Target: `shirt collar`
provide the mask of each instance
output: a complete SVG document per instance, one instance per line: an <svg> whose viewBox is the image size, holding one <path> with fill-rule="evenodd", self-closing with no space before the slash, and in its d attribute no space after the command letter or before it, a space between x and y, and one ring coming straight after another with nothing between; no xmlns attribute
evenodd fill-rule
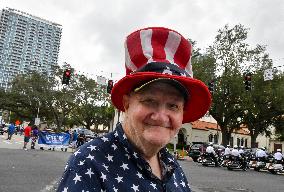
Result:
<svg viewBox="0 0 284 192"><path fill-rule="evenodd" d="M143 172L144 171L148 173L148 174L152 174L150 166L146 160L134 149L133 145L129 142L120 122L116 127L115 136L120 144L121 143L126 153L125 154L132 160L137 163L138 168ZM178 165L173 156L169 153L168 149L164 147L159 152L159 157L162 170L163 179L166 179L171 177Z"/></svg>

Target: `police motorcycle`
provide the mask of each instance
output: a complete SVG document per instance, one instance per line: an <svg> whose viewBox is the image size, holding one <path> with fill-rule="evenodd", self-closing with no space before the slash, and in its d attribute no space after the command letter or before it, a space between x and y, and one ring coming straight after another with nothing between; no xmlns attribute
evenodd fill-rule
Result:
<svg viewBox="0 0 284 192"><path fill-rule="evenodd" d="M250 153L249 156L249 166L248 164L249 168L255 168L257 161L257 159L255 153Z"/></svg>
<svg viewBox="0 0 284 192"><path fill-rule="evenodd" d="M273 174L284 173L283 161L284 160L280 161L275 160L274 162L267 167L268 171Z"/></svg>
<svg viewBox="0 0 284 192"><path fill-rule="evenodd" d="M231 155L229 158L229 161L227 163L227 168L228 170L232 170L237 169L246 171L248 167L247 164L247 156L243 155L239 156L235 156Z"/></svg>
<svg viewBox="0 0 284 192"><path fill-rule="evenodd" d="M273 163L274 159L273 155L271 154L270 154L266 157L257 157L256 159L256 163L254 167L254 170L257 171L264 170L268 170L268 167L271 166L269 165Z"/></svg>
<svg viewBox="0 0 284 192"><path fill-rule="evenodd" d="M218 162L217 158L218 160L218 155L216 154L210 153L206 153L203 155L202 164L204 166L215 166L217 167L218 166ZM216 163L214 159L214 157L216 159Z"/></svg>

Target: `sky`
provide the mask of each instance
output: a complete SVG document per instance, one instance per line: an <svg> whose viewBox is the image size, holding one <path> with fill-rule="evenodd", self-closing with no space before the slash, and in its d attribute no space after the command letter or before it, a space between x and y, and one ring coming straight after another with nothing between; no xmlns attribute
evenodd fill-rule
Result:
<svg viewBox="0 0 284 192"><path fill-rule="evenodd" d="M284 66L284 0L278 0L169 0L68 0L0 0L0 9L7 7L17 9L62 25L62 36L58 61L58 65L62 65L65 61L72 66L78 72L93 78L97 76L103 76L107 78L117 80L125 75L124 60L124 42L127 35L136 30L147 27L156 26L160 26L173 29L181 33L184 37L189 38L197 42L197 47L204 50L213 43L218 30L222 28L227 24L231 27L241 24L250 29L248 35L247 42L253 47L258 44L267 46L267 52L273 60L275 66Z"/></svg>

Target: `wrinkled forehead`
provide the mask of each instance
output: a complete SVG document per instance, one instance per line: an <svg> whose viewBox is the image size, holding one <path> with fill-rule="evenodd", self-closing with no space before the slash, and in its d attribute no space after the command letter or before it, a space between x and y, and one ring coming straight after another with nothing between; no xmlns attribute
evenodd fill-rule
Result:
<svg viewBox="0 0 284 192"><path fill-rule="evenodd" d="M174 86L170 84L162 82L156 81L158 82L154 82L144 87L140 90L136 92L135 91L135 95L142 96L142 97L148 95L152 95L161 94L165 96L169 96L175 98L176 100L185 101L184 98L184 96L182 92Z"/></svg>

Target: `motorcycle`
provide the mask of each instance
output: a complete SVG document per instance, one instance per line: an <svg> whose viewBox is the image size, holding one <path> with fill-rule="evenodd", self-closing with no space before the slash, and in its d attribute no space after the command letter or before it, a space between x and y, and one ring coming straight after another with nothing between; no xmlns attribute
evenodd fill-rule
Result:
<svg viewBox="0 0 284 192"><path fill-rule="evenodd" d="M231 156L229 159L229 161L227 163L227 169L230 170L237 169L241 169L245 171L247 170L247 161L246 157L242 156L244 157Z"/></svg>
<svg viewBox="0 0 284 192"><path fill-rule="evenodd" d="M262 169L263 170L267 169L266 166L266 162L264 158L257 158L257 159L254 169L256 171L260 171Z"/></svg>
<svg viewBox="0 0 284 192"><path fill-rule="evenodd" d="M211 154L206 153L203 155L202 164L204 166L217 166L214 160L214 159ZM215 157L216 158L217 158L216 154Z"/></svg>
<svg viewBox="0 0 284 192"><path fill-rule="evenodd" d="M275 162L271 164L268 166L268 171L273 174L284 173L284 170L282 162L273 161Z"/></svg>

